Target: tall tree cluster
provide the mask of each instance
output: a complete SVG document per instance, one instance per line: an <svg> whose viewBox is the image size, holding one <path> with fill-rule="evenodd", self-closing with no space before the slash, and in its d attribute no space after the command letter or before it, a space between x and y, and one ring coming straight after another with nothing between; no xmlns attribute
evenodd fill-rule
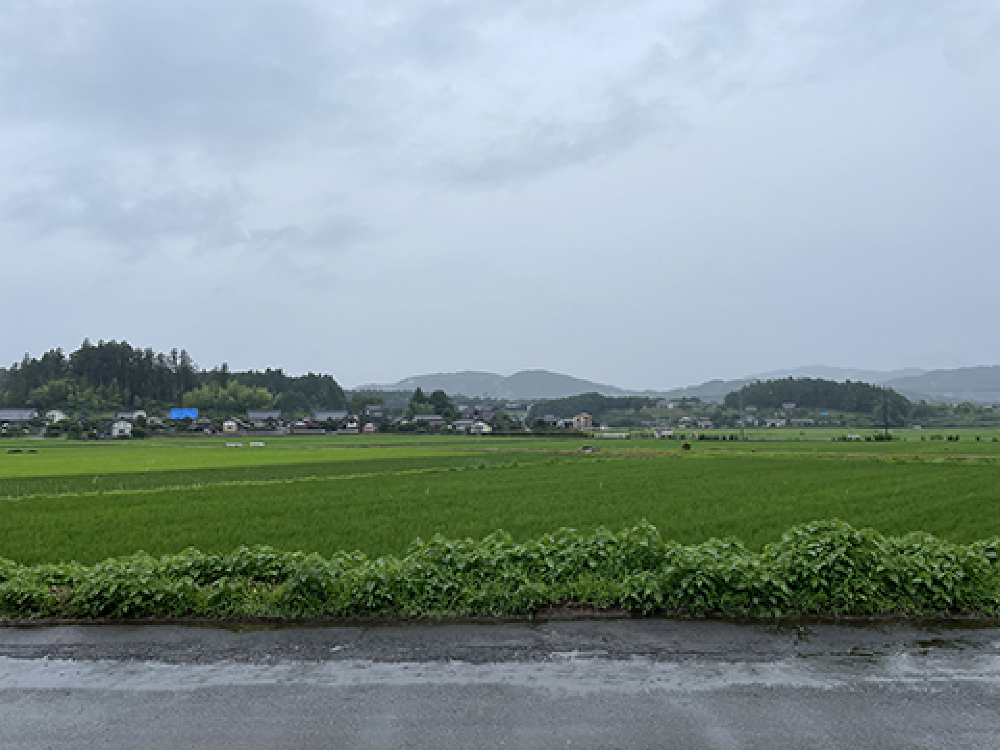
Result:
<svg viewBox="0 0 1000 750"><path fill-rule="evenodd" d="M421 388L417 387L411 397L405 415L408 419L421 414L427 415L432 414L439 415L450 421L458 417L458 410L451 398L442 390L438 389L429 395L425 394Z"/></svg>
<svg viewBox="0 0 1000 750"><path fill-rule="evenodd" d="M142 408L220 403L248 400L255 405L272 405L290 413L307 412L311 409L333 409L346 407L347 399L339 384L330 375L310 373L300 377L288 376L280 369L231 373L226 363L209 371L200 369L187 350L174 348L168 354L131 346L127 341L100 341L95 345L88 340L67 356L60 348L51 349L36 359L28 355L5 371L0 369L0 405L10 407L61 408L79 411L93 411L111 408Z"/></svg>
<svg viewBox="0 0 1000 750"><path fill-rule="evenodd" d="M78 349L67 356L61 348L50 349L37 359L26 354L20 363L13 364L6 372L0 387L0 400L6 406L30 405L40 408L67 407L100 407L107 404L129 407L144 405L152 401L175 402L198 384L199 376L195 362L185 350L174 349L168 354L154 352L151 348L135 348L125 341L100 341L95 346L87 338Z"/></svg>
<svg viewBox="0 0 1000 750"><path fill-rule="evenodd" d="M891 422L901 421L910 411L911 404L908 399L891 389L860 382L840 382L815 378L787 378L754 383L732 392L725 397L725 406L735 409L740 408L741 398L744 406L752 405L764 410L779 409L786 403L794 403L797 408L812 409L826 409L854 413L882 414L883 407L887 411Z"/></svg>

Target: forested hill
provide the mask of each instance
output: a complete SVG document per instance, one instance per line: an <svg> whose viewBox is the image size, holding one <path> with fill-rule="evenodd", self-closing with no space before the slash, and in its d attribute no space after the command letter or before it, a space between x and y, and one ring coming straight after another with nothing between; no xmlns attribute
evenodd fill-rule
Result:
<svg viewBox="0 0 1000 750"><path fill-rule="evenodd" d="M32 407L42 410L56 408L74 411L98 411L122 408L154 409L175 406L195 406L211 411L274 407L290 413L305 413L312 409L334 409L346 407L347 399L340 385L331 375L311 374L296 377L287 375L279 368L262 371L230 372L225 364L207 370L199 367L185 350L172 349L169 353L155 352L150 348L137 348L124 341L100 341L95 345L86 340L77 350L67 355L59 348L50 350L37 359L27 355L8 369L0 371L0 405L8 407Z"/></svg>
<svg viewBox="0 0 1000 750"><path fill-rule="evenodd" d="M906 415L910 410L910 401L892 389L859 382L839 382L815 378L787 378L753 383L731 392L725 398L724 405L737 410L742 402L744 406L755 406L759 409L770 410L780 409L784 404L793 403L800 409L827 409L855 413L873 413L882 409L883 403L888 397L888 408L892 414Z"/></svg>

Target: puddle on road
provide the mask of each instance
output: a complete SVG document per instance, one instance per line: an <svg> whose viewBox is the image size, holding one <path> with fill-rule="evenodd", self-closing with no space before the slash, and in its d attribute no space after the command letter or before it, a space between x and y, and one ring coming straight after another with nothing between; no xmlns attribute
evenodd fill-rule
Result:
<svg viewBox="0 0 1000 750"><path fill-rule="evenodd" d="M359 660L332 662L282 662L267 665L226 662L181 665L158 662L81 661L58 659L18 659L0 656L0 690L37 690L184 691L221 687L298 686L347 689L368 686L492 686L554 690L570 693L704 692L744 686L829 690L864 685L892 685L931 690L952 682L979 683L1000 688L1000 654L928 656L904 651L879 658L816 660L785 659L759 663L690 661L679 663L663 663L641 658L620 661L567 655L545 663L517 663L475 664L464 662L425 663L419 662L381 663Z"/></svg>

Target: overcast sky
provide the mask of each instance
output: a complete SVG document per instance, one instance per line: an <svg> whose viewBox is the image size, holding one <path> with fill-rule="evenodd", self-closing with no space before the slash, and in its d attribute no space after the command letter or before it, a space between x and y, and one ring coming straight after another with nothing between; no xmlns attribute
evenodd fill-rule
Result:
<svg viewBox="0 0 1000 750"><path fill-rule="evenodd" d="M628 387L661 388L806 364L883 368L1000 364L1000 0L742 1L531 0L430 2L262 0L0 0L0 245L3 293L0 362L97 339L120 339L159 350L185 346L201 365L330 372L346 386L433 371L551 369Z"/></svg>

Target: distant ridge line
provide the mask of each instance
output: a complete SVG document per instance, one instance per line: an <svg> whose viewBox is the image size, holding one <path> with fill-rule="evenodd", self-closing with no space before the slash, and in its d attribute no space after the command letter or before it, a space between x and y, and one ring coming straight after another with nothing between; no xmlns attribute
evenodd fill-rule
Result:
<svg viewBox="0 0 1000 750"><path fill-rule="evenodd" d="M426 391L441 389L454 396L517 400L534 400L560 398L594 392L609 396L644 396L664 398L698 397L703 400L721 401L727 393L758 380L808 377L839 381L852 380L890 387L914 401L945 402L971 401L981 403L1000 403L1000 365L987 365L952 369L930 370L907 368L886 371L816 365L773 371L731 380L713 379L699 384L668 389L629 389L542 369L526 369L507 375L482 371L439 372L408 377L391 384L364 384L351 390L411 391L418 387Z"/></svg>

